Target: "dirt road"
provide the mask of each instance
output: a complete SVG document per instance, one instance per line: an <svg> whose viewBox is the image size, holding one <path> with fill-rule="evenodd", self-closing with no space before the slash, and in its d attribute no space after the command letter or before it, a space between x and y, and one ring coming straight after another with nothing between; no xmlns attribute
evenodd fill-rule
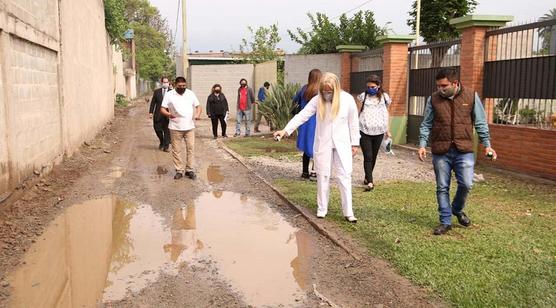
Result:
<svg viewBox="0 0 556 308"><path fill-rule="evenodd" d="M146 104L139 100L134 107L118 111L114 120L96 139L90 141L47 176L29 182L19 190L20 200L0 207L0 306L15 307L248 307L315 307L323 305L346 307L397 307L444 306L441 302L397 274L383 261L367 257L358 261L314 230L301 215L291 209L269 188L223 151L211 137L208 120L198 122L195 156L198 180L183 179L175 181L170 155L157 149L157 141L148 118Z"/></svg>

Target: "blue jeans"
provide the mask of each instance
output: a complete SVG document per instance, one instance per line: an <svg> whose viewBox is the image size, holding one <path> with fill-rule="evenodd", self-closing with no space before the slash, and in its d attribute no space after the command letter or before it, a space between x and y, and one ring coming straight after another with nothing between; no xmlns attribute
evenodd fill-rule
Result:
<svg viewBox="0 0 556 308"><path fill-rule="evenodd" d="M436 191L440 223L446 225L451 225L452 214L460 214L464 208L468 194L472 187L473 182L474 166L475 161L474 157L474 153L460 153L455 147L451 147L449 151L443 155L433 155L433 164L436 177L437 190ZM457 185L457 190L452 203L450 205L450 188L452 169L456 175Z"/></svg>
<svg viewBox="0 0 556 308"><path fill-rule="evenodd" d="M240 135L241 131L241 123L243 120L243 118L245 118L246 124L245 134L250 136L250 129L252 118L251 114L251 110L247 110L243 111L239 110L237 111L236 122L236 135Z"/></svg>

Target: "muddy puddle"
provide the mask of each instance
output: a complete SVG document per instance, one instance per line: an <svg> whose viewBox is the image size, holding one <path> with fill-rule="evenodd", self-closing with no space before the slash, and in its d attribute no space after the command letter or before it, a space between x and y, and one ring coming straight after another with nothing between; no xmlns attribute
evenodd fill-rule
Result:
<svg viewBox="0 0 556 308"><path fill-rule="evenodd" d="M25 264L10 275L10 284L13 288L11 298L14 307L68 307L93 306L97 303L117 301L143 289L157 280L161 272L177 276L180 266L201 266L210 260L218 268L218 278L227 282L241 295L247 303L256 306L295 305L296 301L302 300L311 280L310 265L313 250L309 235L291 226L264 202L236 193L216 191L202 194L197 200L188 202L175 209L172 216L166 219L158 214L148 205L138 205L113 197L94 200L70 207L54 221L30 249L24 259Z"/></svg>

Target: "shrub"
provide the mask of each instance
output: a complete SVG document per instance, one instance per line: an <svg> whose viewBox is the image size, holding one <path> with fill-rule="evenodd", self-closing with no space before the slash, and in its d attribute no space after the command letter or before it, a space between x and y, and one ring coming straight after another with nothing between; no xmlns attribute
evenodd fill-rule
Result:
<svg viewBox="0 0 556 308"><path fill-rule="evenodd" d="M299 84L293 84L282 84L274 85L268 97L265 102L259 105L259 111L268 122L273 124L273 127L280 129L284 128L293 116L293 112L295 105L293 99L300 88Z"/></svg>

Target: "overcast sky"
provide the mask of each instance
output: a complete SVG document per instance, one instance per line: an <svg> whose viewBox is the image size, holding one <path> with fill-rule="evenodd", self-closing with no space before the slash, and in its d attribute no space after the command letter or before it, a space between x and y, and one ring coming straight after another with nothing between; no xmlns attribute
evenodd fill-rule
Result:
<svg viewBox="0 0 556 308"><path fill-rule="evenodd" d="M412 0L373 0L369 2L364 0L277 0L273 1L239 0L234 1L222 0L187 0L187 5L189 44L191 51L228 50L239 50L241 39L248 36L247 26L257 27L277 23L283 40L277 46L291 53L298 51L299 45L291 41L286 30L300 27L306 30L310 30L310 24L306 12L323 12L330 17L334 17L358 7L363 10L373 10L378 25L383 25L390 21L392 30L397 34L408 34L410 30L406 23ZM480 0L475 14L483 14L510 15L514 16L516 22L523 22L535 20L556 6L556 0ZM157 7L166 19L173 32L176 27L178 0L150 0L151 4ZM176 46L181 46L181 17L180 15L176 42Z"/></svg>

